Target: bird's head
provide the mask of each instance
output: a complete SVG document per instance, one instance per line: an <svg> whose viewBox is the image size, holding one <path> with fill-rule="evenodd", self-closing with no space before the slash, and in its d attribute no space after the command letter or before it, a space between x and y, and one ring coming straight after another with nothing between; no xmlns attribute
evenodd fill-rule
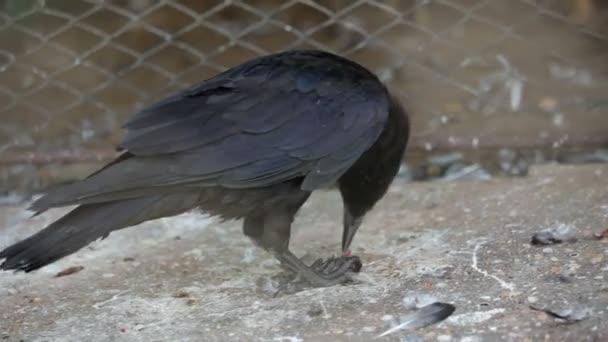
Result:
<svg viewBox="0 0 608 342"><path fill-rule="evenodd" d="M343 253L348 253L351 243L367 212L373 208L377 201L383 197L398 171L402 159L409 135L409 123L407 115L397 101L393 100L389 111L389 120L378 139L337 182L341 193L344 205L342 248Z"/></svg>

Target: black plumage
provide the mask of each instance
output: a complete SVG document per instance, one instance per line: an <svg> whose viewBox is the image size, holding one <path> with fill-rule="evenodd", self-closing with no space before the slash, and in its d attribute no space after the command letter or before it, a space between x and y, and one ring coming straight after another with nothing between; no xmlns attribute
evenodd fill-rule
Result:
<svg viewBox="0 0 608 342"><path fill-rule="evenodd" d="M125 124L126 135L120 147L123 152L116 160L83 180L53 189L32 204L31 209L39 213L55 207L78 205L75 209L40 232L0 252L1 269L34 270L72 253L110 232L156 218L172 216L197 208L223 219L244 219L243 231L258 244L276 255L283 264L317 285L329 285L345 280L344 274L353 267L354 258L344 257L309 268L288 250L291 223L298 210L313 190L337 183L345 204L343 250L347 250L364 216L384 194L397 173L408 138L409 128L406 114L377 78L365 68L349 60L322 51L289 51L253 59L163 100L138 113Z"/></svg>

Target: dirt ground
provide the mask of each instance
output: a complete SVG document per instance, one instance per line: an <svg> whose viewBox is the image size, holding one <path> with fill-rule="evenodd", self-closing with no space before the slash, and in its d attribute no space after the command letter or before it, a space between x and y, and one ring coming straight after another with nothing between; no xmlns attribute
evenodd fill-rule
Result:
<svg viewBox="0 0 608 342"><path fill-rule="evenodd" d="M315 289L272 297L276 290L275 275L281 270L271 256L256 248L241 234L239 223L220 224L194 213L152 222L118 232L68 258L28 275L0 272L0 339L7 341L369 341L401 323L417 307L436 301L452 304L457 310L444 321L418 330L395 331L377 341L600 341L608 339L608 237L601 239L592 236L608 227L607 165L564 166L550 165L533 168L528 178L409 183L398 180L364 223L354 243L354 251L365 263L355 284ZM311 259L336 253L339 249L341 202L335 191L317 192L299 215L292 244L296 253ZM59 209L32 219L22 205L0 207L0 248L32 234L65 212ZM531 244L532 235L549 230L566 241L541 246ZM56 278L56 273L72 267L78 272ZM565 318L559 319L540 310Z"/></svg>

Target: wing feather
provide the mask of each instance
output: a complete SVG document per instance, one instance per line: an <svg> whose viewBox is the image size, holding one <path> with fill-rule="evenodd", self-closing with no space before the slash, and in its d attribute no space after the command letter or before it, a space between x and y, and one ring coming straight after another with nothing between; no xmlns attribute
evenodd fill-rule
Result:
<svg viewBox="0 0 608 342"><path fill-rule="evenodd" d="M304 178L302 189L313 190L336 181L378 138L388 117L388 93L376 77L360 66L339 57L319 52L301 52L267 56L244 64L155 104L135 115L125 126L127 133L121 145L129 154L129 158L113 164L88 178L70 187L64 196L48 194L46 202L49 206L75 199L108 198L108 194L117 193L123 198L149 187L204 186L214 185L233 188L262 187L298 177Z"/></svg>

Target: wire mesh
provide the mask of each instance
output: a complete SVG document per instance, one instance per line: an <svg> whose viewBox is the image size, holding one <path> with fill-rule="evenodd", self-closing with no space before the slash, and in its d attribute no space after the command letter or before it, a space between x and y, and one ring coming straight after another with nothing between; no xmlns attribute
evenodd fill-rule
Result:
<svg viewBox="0 0 608 342"><path fill-rule="evenodd" d="M28 169L22 164L106 158L112 154L110 147L120 140L120 126L130 113L170 93L211 76L250 57L293 48L315 48L335 52L360 62L378 74L404 103L411 114L414 128L413 145L421 148L534 145L558 145L566 143L602 144L608 136L607 103L608 75L608 5L604 1L581 0L356 0L236 0L214 1L184 0L118 0L96 1L72 0L0 0L0 163L19 167L3 168L1 179Z"/></svg>

